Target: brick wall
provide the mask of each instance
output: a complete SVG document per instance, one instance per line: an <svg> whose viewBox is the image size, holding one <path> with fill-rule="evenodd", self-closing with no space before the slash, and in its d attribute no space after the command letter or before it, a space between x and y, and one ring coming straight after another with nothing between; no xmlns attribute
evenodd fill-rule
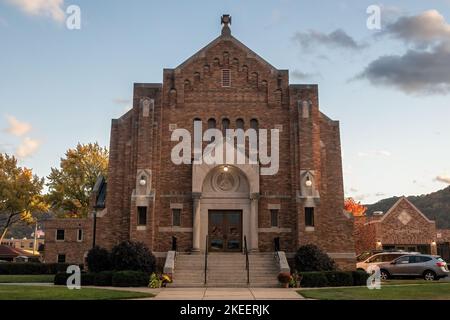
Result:
<svg viewBox="0 0 450 320"><path fill-rule="evenodd" d="M220 130L223 118L230 119L230 128L236 128L236 119L242 119L247 130L252 119L257 119L261 129L283 128L280 134L280 167L277 175L260 177L260 195L258 216L259 228L270 228L269 204L280 204L279 221L280 232L260 232L259 237L259 247L261 251L272 251L274 237L280 237L282 250L293 252L301 245L313 242L328 253L345 253L348 258L340 258L343 265L351 265L354 261L353 220L343 213L343 185L339 123L328 118L319 110L317 85L290 85L288 71L276 69L236 40L225 35L220 37L177 68L163 70L163 84L134 84L133 109L119 119L113 120L111 129L110 158L107 199L107 213L98 219L97 244L109 248L121 241L129 239L143 241L155 252L164 252L170 249L172 236L177 236L179 251L186 251L192 249L192 214L193 208L192 191L192 165L174 165L170 159L172 147L178 143L170 141L171 133L168 126L175 124L192 132L194 119L200 118L206 130L208 119L214 118ZM314 171L314 187L321 197L314 200L315 212L315 226L313 231L306 231L304 213L306 199L298 196L302 193L301 171ZM178 231L167 231L171 226L171 203L182 204L182 228ZM149 193L143 198L137 184L137 173L141 171L151 172ZM147 206L148 217L146 226L137 227L137 205ZM231 87L227 88L221 86L222 69L230 70ZM144 104L144 98L152 101L150 110ZM306 116L303 106L304 102L308 104Z"/></svg>
<svg viewBox="0 0 450 320"><path fill-rule="evenodd" d="M58 254L66 254L66 263L70 263L79 264L84 263L85 256L92 246L92 221L89 219L54 219L43 222L43 228L45 232L45 239L44 262L49 263L54 263L58 262ZM65 237L64 241L60 241L56 240L56 230L61 229L65 230ZM79 229L83 230L83 236L81 241L78 241L78 231Z"/></svg>

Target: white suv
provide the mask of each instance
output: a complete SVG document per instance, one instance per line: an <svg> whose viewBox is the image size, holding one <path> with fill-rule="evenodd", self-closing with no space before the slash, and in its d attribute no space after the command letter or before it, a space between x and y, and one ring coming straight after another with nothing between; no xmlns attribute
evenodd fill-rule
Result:
<svg viewBox="0 0 450 320"><path fill-rule="evenodd" d="M359 270L363 270L367 272L369 266L374 265L379 265L381 264L390 262L404 255L411 254L417 254L419 253L411 252L404 252L398 251L400 252L394 251L396 252L384 252L375 254L369 257L363 261L357 263L357 269Z"/></svg>

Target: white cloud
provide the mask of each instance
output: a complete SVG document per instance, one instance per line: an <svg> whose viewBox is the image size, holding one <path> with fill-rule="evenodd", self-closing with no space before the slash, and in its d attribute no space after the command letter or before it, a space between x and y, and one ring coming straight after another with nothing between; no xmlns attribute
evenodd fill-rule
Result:
<svg viewBox="0 0 450 320"><path fill-rule="evenodd" d="M386 150L370 150L372 151L364 152L358 152L357 155L359 157L371 157L375 156L384 157L390 157L392 153Z"/></svg>
<svg viewBox="0 0 450 320"><path fill-rule="evenodd" d="M450 55L450 25L441 13L436 10L428 10L414 16L401 16L394 22L388 24L383 32L376 34L376 37L389 37L400 41L406 44L407 50L404 54L393 54L381 56L369 63L362 72L353 78L357 80L365 79L374 85L397 89L411 95L445 95L450 93L450 69L449 65Z"/></svg>
<svg viewBox="0 0 450 320"><path fill-rule="evenodd" d="M429 10L415 16L405 16L401 17L395 22L387 26L386 30L382 33L409 43L412 43L421 46L426 46L432 44L436 41L446 41L450 40L450 24L447 23L443 15L436 10Z"/></svg>
<svg viewBox="0 0 450 320"><path fill-rule="evenodd" d="M128 105L132 102L131 101L130 99L119 98L115 98L114 100L113 98L113 102L116 104L123 105Z"/></svg>
<svg viewBox="0 0 450 320"><path fill-rule="evenodd" d="M371 197L371 194L360 194L353 196L353 199L356 201L363 201L368 198Z"/></svg>
<svg viewBox="0 0 450 320"><path fill-rule="evenodd" d="M389 157L390 155L391 157L391 153L389 151L383 150L376 150L375 153L376 155Z"/></svg>
<svg viewBox="0 0 450 320"><path fill-rule="evenodd" d="M19 121L13 116L8 115L6 117L9 124L9 126L5 131L11 134L19 137L24 135L28 133L32 128L32 126L28 123Z"/></svg>
<svg viewBox="0 0 450 320"><path fill-rule="evenodd" d="M357 42L357 41L343 30L341 29L337 29L327 34L321 31L313 30L309 30L305 32L297 32L294 36L294 41L298 42L303 50L307 50L311 49L314 45L320 45L328 47L333 49L338 48L352 50L359 50L363 49L367 47L367 45L362 43Z"/></svg>
<svg viewBox="0 0 450 320"><path fill-rule="evenodd" d="M366 152L359 152L357 153L358 157L366 157L370 155Z"/></svg>
<svg viewBox="0 0 450 320"><path fill-rule="evenodd" d="M450 184L450 175L438 175L435 179L435 181L441 182L445 183Z"/></svg>
<svg viewBox="0 0 450 320"><path fill-rule="evenodd" d="M28 137L24 138L21 143L18 147L16 151L16 156L19 158L27 158L31 156L37 152L41 144L41 142L37 140Z"/></svg>
<svg viewBox="0 0 450 320"><path fill-rule="evenodd" d="M8 0L6 1L17 7L21 10L27 14L37 16L46 16L51 18L56 21L63 22L65 18L65 14L63 8L64 0Z"/></svg>

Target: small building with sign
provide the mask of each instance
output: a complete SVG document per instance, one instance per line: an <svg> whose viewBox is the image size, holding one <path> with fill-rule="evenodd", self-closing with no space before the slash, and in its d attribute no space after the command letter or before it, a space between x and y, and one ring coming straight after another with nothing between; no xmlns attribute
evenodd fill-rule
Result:
<svg viewBox="0 0 450 320"><path fill-rule="evenodd" d="M435 221L429 219L411 202L406 197L402 197L384 214L381 212L377 212L370 216L363 216L355 217L354 224L355 250L357 254L371 250L401 250L419 252L425 254L438 254L448 261L450 260L449 244L450 240L450 229L437 229Z"/></svg>

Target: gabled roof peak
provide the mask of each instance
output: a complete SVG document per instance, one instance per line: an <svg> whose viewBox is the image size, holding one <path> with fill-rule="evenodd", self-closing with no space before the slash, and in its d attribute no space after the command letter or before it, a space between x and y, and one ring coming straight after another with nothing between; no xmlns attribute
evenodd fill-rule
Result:
<svg viewBox="0 0 450 320"><path fill-rule="evenodd" d="M217 38L212 41L189 58L175 68L174 70L179 70L185 66L189 63L196 59L204 56L205 51L206 51L222 41L226 41L232 43L243 51L247 52L247 56L250 58L253 58L257 60L261 63L269 67L273 71L278 71L275 67L268 62L245 45L233 36L231 35L231 31L230 27L232 19L230 14L225 14L221 16L221 21L222 29L221 34Z"/></svg>

